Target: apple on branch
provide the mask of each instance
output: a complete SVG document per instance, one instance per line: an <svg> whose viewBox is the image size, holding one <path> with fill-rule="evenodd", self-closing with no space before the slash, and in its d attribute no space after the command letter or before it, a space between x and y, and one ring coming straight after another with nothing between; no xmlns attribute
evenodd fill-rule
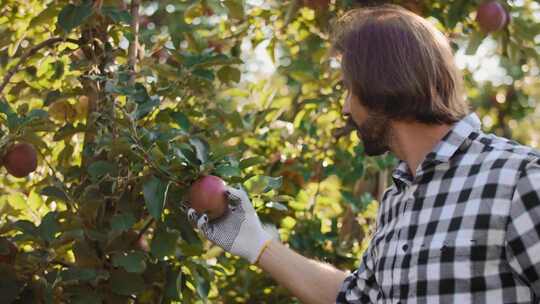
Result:
<svg viewBox="0 0 540 304"><path fill-rule="evenodd" d="M211 175L207 175L195 181L191 186L189 193L189 198L190 206L199 213L206 213L210 221L221 217L226 212L228 205L225 192L226 190L224 181L219 177Z"/></svg>
<svg viewBox="0 0 540 304"><path fill-rule="evenodd" d="M481 3L477 10L476 20L483 31L487 33L494 32L498 31L502 29L509 23L510 19L510 14L506 10L502 4L497 1L488 1Z"/></svg>
<svg viewBox="0 0 540 304"><path fill-rule="evenodd" d="M24 177L28 175L32 172L36 170L37 166L37 152L33 145L24 142L20 142L10 146L3 157L2 162L10 175L20 178Z"/></svg>

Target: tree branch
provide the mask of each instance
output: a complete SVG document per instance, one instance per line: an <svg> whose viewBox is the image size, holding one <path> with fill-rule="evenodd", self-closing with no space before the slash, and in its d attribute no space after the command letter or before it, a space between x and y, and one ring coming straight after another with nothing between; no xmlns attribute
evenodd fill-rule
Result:
<svg viewBox="0 0 540 304"><path fill-rule="evenodd" d="M133 242L132 240L132 245L136 243L137 241L143 237L143 236L148 230L154 222L155 221L154 218L150 217L146 222L144 226L140 231L137 236L137 237Z"/></svg>
<svg viewBox="0 0 540 304"><path fill-rule="evenodd" d="M128 62L130 74L129 85L133 85L135 81L135 67L137 59L138 42L139 24L139 14L140 0L132 0L131 5L131 14L132 18L131 25L131 29L133 37L133 41L131 43L129 47L128 54L129 61Z"/></svg>
<svg viewBox="0 0 540 304"><path fill-rule="evenodd" d="M72 43L79 44L79 40L61 37L55 37L44 41L34 46L21 56L19 62L14 66L10 68L4 76L2 83L0 85L0 95L2 95L2 92L10 80L13 75L18 72L20 67L21 63L26 62L26 59L30 57L36 53L42 48L51 46L56 43L61 42L68 42Z"/></svg>

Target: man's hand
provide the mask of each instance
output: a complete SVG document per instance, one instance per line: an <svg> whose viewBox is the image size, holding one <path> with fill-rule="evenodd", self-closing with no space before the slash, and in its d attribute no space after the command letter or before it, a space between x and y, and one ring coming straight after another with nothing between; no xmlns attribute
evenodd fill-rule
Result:
<svg viewBox="0 0 540 304"><path fill-rule="evenodd" d="M277 235L269 231L264 229L259 219L247 194L244 190L226 186L226 194L229 202L228 209L222 217L209 222L207 214L199 214L192 208L187 208L187 213L189 221L198 227L205 237L222 248L226 251L246 259L251 263L255 263L260 253L265 242L271 239L278 239Z"/></svg>

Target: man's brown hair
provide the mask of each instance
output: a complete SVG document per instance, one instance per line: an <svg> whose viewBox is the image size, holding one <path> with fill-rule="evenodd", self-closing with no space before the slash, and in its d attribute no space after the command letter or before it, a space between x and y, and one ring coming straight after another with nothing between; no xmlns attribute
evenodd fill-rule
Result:
<svg viewBox="0 0 540 304"><path fill-rule="evenodd" d="M341 58L343 79L347 87L368 110L385 115L391 119L429 123L453 123L464 117L468 111L468 107L464 99L462 85L462 76L455 64L452 50L446 37L427 20L399 6L386 4L379 6L355 9L348 12L337 21L334 36L333 49Z"/></svg>

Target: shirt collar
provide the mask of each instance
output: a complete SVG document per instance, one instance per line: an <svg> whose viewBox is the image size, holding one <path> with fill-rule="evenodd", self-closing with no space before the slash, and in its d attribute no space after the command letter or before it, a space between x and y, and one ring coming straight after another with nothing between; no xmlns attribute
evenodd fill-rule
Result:
<svg viewBox="0 0 540 304"><path fill-rule="evenodd" d="M427 154L419 170L422 170L425 166L427 164L448 162L460 147L465 148L464 145L468 147L471 143L471 134L480 132L481 126L481 122L479 118L475 113L471 113L453 125L451 129L434 148L431 152ZM409 172L407 164L403 161L399 161L397 166L393 173L394 182L398 183L403 182L408 185L410 185L412 181L412 176Z"/></svg>

